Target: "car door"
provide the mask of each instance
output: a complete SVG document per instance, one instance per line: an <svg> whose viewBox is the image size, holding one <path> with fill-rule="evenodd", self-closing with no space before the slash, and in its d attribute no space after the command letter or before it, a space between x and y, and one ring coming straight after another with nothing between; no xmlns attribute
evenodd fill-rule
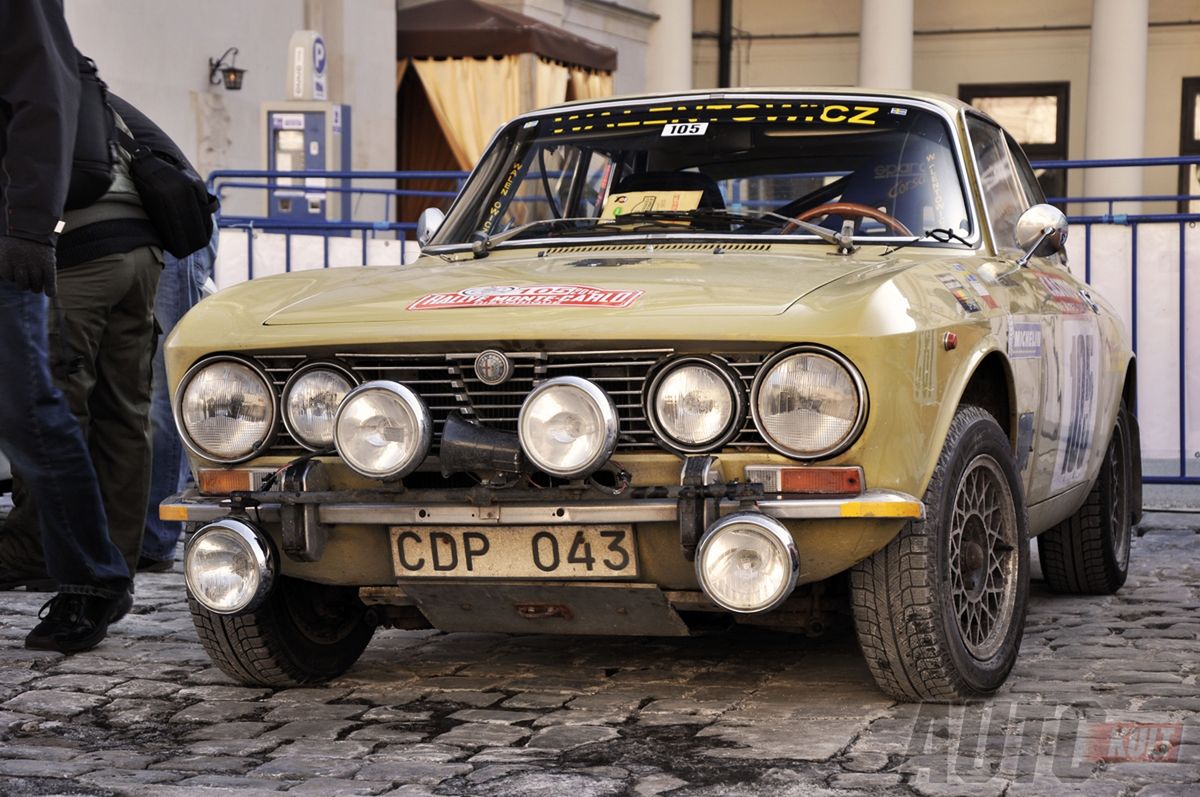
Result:
<svg viewBox="0 0 1200 797"><path fill-rule="evenodd" d="M1017 413L1016 448L1028 503L1037 503L1085 479L1094 447L1099 363L1099 329L1061 255L1031 258L1024 268L1016 265L1021 253L1015 231L1021 212L1045 200L1033 172L1018 145L988 118L967 112L967 124L989 226L1002 281L1019 300L1009 302L996 334L1005 345L1016 386Z"/></svg>

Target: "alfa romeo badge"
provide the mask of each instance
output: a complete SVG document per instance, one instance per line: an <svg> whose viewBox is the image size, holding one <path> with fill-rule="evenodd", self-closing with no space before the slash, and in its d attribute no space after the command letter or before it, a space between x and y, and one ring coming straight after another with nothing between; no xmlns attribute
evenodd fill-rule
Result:
<svg viewBox="0 0 1200 797"><path fill-rule="evenodd" d="M477 356L474 362L474 371L479 380L488 385L498 385L509 379L512 374L513 368L510 359L503 353L497 350L485 350Z"/></svg>

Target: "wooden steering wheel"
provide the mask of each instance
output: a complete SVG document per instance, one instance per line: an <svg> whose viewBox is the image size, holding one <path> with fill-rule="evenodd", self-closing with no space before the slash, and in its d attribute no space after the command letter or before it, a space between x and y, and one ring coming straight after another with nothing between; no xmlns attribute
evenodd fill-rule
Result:
<svg viewBox="0 0 1200 797"><path fill-rule="evenodd" d="M851 216L860 218L867 217L882 223L901 236L912 236L913 234L902 222L890 215L868 205L852 202L832 202L813 207L795 216L793 221L807 221L815 217L828 215ZM782 229L781 234L788 235L801 228L798 224L789 223Z"/></svg>

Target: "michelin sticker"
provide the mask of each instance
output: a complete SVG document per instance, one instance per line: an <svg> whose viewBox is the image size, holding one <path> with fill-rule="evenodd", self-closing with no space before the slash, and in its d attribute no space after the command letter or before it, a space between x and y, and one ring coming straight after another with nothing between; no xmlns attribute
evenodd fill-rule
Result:
<svg viewBox="0 0 1200 797"><path fill-rule="evenodd" d="M1089 318L1078 319L1062 318L1060 350L1064 363L1061 387L1060 418L1055 467L1052 479L1052 490L1058 490L1084 481L1090 452L1094 446L1093 435L1096 422L1096 396L1099 379L1099 344L1096 326Z"/></svg>
<svg viewBox="0 0 1200 797"><path fill-rule="evenodd" d="M645 292L640 290L612 290L580 285L540 285L518 286L507 285L475 287L453 292L428 294L418 299L406 308L411 311L473 308L484 307L531 307L560 306L622 309L630 307Z"/></svg>
<svg viewBox="0 0 1200 797"><path fill-rule="evenodd" d="M1008 354L1011 359L1040 359L1042 355L1042 325L1038 322L1024 322L1014 321L1009 325L1008 336Z"/></svg>

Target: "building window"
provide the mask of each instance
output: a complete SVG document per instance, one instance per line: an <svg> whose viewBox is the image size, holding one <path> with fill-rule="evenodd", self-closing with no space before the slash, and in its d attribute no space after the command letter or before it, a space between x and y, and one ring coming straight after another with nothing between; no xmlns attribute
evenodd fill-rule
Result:
<svg viewBox="0 0 1200 797"><path fill-rule="evenodd" d="M966 84L959 85L959 98L995 119L1013 136L1031 161L1052 160L1066 160L1068 151L1069 82L1047 82L1043 83ZM1066 174L1064 170L1037 169L1037 178L1044 192L1050 198L1060 198L1066 195Z"/></svg>
<svg viewBox="0 0 1200 797"><path fill-rule="evenodd" d="M1189 77L1182 80L1182 100L1180 156L1200 156L1200 77ZM1179 176L1179 195L1200 196L1200 164L1192 164L1180 165ZM1200 213L1200 199L1183 200L1179 204L1179 211L1185 213Z"/></svg>

